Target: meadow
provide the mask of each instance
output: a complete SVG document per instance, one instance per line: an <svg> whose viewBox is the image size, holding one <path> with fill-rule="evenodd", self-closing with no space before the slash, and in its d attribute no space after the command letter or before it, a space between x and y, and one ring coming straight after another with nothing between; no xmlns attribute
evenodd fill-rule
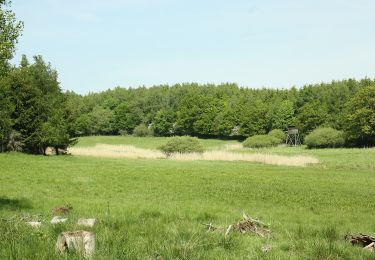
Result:
<svg viewBox="0 0 375 260"><path fill-rule="evenodd" d="M59 232L78 228L75 224L79 217L93 217L98 219L98 224L92 228L97 237L97 248L94 259L375 259L374 254L352 246L344 238L345 234L362 232L375 235L375 163L375 149L330 149L308 150L303 147L281 147L266 149L246 149L237 147L235 153L265 153L283 155L305 155L317 157L320 163L304 167L277 166L245 161L185 161L154 159L105 158L84 156L42 156L13 153L0 154L0 259L49 259L66 258L55 253L54 245ZM227 225L237 222L241 217L242 211L269 224L272 232L270 238L262 238L252 234L242 234L232 233L225 237L222 233L209 233L203 224ZM166 138L117 137L81 137L76 147L89 147L97 144L122 145L132 145L136 147L154 149L165 142ZM70 203L74 210L69 214L67 223L55 226L49 224L53 207ZM237 141L201 140L208 150L227 145L236 145ZM43 220L43 225L39 230L25 225L25 219ZM268 253L261 250L266 244L272 248ZM72 254L67 258L80 259L80 255Z"/></svg>

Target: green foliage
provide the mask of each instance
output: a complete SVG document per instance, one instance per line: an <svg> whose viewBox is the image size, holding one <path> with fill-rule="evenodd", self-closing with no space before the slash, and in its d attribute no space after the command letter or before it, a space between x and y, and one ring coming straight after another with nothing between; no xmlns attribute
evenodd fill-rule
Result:
<svg viewBox="0 0 375 260"><path fill-rule="evenodd" d="M269 135L256 135L249 137L243 142L243 146L249 148L259 148L277 146L279 143L280 145L280 139L276 137Z"/></svg>
<svg viewBox="0 0 375 260"><path fill-rule="evenodd" d="M54 147L57 155L58 153L58 149L65 149L69 146L70 142L70 137L68 133L68 129L62 113L62 111L57 111L42 125L41 136L41 141L44 148L49 147ZM45 148L44 151L45 153Z"/></svg>
<svg viewBox="0 0 375 260"><path fill-rule="evenodd" d="M135 103L134 102L131 106L127 103L123 103L121 104L115 108L114 113L114 126L117 131L124 130L129 133L131 133L135 127L141 123L142 119L142 114L143 114L140 108L135 105Z"/></svg>
<svg viewBox="0 0 375 260"><path fill-rule="evenodd" d="M270 130L271 126L271 117L269 108L267 103L263 102L260 98L250 105L246 110L242 112L244 117L241 120L242 125L241 126L241 134L245 136L260 135L264 134Z"/></svg>
<svg viewBox="0 0 375 260"><path fill-rule="evenodd" d="M6 78L1 78L0 76L0 152L2 152L6 150L7 142L8 142L8 138L12 130L12 125L11 114L13 113L14 109L14 104L12 104L10 96L11 91L10 93L9 83Z"/></svg>
<svg viewBox="0 0 375 260"><path fill-rule="evenodd" d="M10 1L2 0L0 3L0 152L7 150L8 143L12 130L13 121L11 115L14 109L14 105L12 102L8 75L10 67L8 61L12 59L16 44L23 28L23 23L18 21L17 20L14 13L9 9L10 5Z"/></svg>
<svg viewBox="0 0 375 260"><path fill-rule="evenodd" d="M95 107L99 106L114 113L114 119L106 122L89 131L70 131L70 133L84 134L101 134L107 132L110 128L112 133L118 134L125 131L131 135L134 128L143 122L147 125L152 125L156 136L184 135L227 138L234 136L238 138L267 133L273 129L279 129L285 131L290 124L298 127L302 138L316 128L320 126L328 126L341 130L346 130L347 112L345 108L352 97L360 90L375 83L372 79L366 79L358 81L350 79L348 80L304 86L298 90L294 88L281 90L241 88L234 84L228 84L214 85L210 84L200 85L193 83L176 84L172 86L164 85L150 87L130 88L118 88L100 93L93 93L83 96L68 94L69 112L69 129L78 129L77 121L82 114L91 114ZM368 138L363 137L363 143L371 143Z"/></svg>
<svg viewBox="0 0 375 260"><path fill-rule="evenodd" d="M295 112L294 105L292 101L293 100L285 100L279 103L276 103L274 110L272 122L272 127L275 129L279 129L286 130L289 125L293 125L295 121L295 117L294 116Z"/></svg>
<svg viewBox="0 0 375 260"><path fill-rule="evenodd" d="M164 153L168 155L172 154L173 153L202 153L204 150L204 148L197 138L188 136L182 136L180 137L174 137L170 138L166 144L162 145L159 149Z"/></svg>
<svg viewBox="0 0 375 260"><path fill-rule="evenodd" d="M10 117L12 124L12 130L20 134L20 142L23 144L22 149L27 152L34 153L44 153L47 146L52 146L62 148L67 147L70 143L65 111L65 97L62 93L57 78L57 72L51 68L51 65L44 62L41 56L35 56L33 64L30 64L25 56L23 56L20 66L11 70L8 75L9 88L8 91L9 98L14 108L11 110Z"/></svg>
<svg viewBox="0 0 375 260"><path fill-rule="evenodd" d="M114 123L114 114L112 110L105 108L102 107L98 105L93 108L89 115L90 115L90 132L93 134L102 135L106 135L113 134L114 132L113 121Z"/></svg>
<svg viewBox="0 0 375 260"><path fill-rule="evenodd" d="M92 122L92 116L91 118L89 114L80 114L75 121L74 130L74 135L77 136L84 136L91 135L93 130L95 130L93 126L94 124L94 122Z"/></svg>
<svg viewBox="0 0 375 260"><path fill-rule="evenodd" d="M325 105L318 101L313 101L311 102L305 103L299 110L297 116L298 123L297 124L298 127L303 134L307 134L311 132L311 131L319 126L324 125L327 121L327 109Z"/></svg>
<svg viewBox="0 0 375 260"><path fill-rule="evenodd" d="M347 121L346 128L348 135L349 140L359 145L375 145L375 86L369 86L362 89L352 98L348 104L347 115Z"/></svg>
<svg viewBox="0 0 375 260"><path fill-rule="evenodd" d="M143 123L141 123L141 124L134 128L133 133L134 136L139 137L143 137L148 136L150 135L150 131L148 127Z"/></svg>
<svg viewBox="0 0 375 260"><path fill-rule="evenodd" d="M154 132L156 136L168 136L174 133L174 127L173 127L175 120L175 113L170 109L162 109L157 112L153 122L153 126Z"/></svg>
<svg viewBox="0 0 375 260"><path fill-rule="evenodd" d="M22 137L20 133L12 129L8 135L6 142L7 143L6 150L11 151L18 151L18 152L22 151L24 144L22 141Z"/></svg>
<svg viewBox="0 0 375 260"><path fill-rule="evenodd" d="M305 138L305 144L306 144L308 148L330 148L339 147L343 146L345 141L344 138L343 132L341 131L336 130L332 128L317 128L308 135Z"/></svg>
<svg viewBox="0 0 375 260"><path fill-rule="evenodd" d="M18 41L18 39L21 34L23 27L23 23L17 20L14 13L9 9L10 3L9 1L2 0L0 3L0 76L4 76L9 68L9 60L13 57L14 49L15 51L15 46Z"/></svg>
<svg viewBox="0 0 375 260"><path fill-rule="evenodd" d="M286 136L285 132L279 129L275 129L271 130L268 134L268 135L276 138L280 141L278 142L281 143L285 142Z"/></svg>

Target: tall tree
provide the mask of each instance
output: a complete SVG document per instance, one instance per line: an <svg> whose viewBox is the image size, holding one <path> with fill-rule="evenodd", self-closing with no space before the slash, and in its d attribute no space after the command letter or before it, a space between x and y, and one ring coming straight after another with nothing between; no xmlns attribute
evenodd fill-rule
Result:
<svg viewBox="0 0 375 260"><path fill-rule="evenodd" d="M375 144L375 86L369 86L362 89L349 101L348 105L347 124L346 128L349 140L353 141L359 145L367 145L367 146Z"/></svg>
<svg viewBox="0 0 375 260"><path fill-rule="evenodd" d="M6 148L7 142L12 129L12 125L11 114L14 109L14 106L11 101L10 94L10 86L7 77L0 77L0 152L3 152Z"/></svg>
<svg viewBox="0 0 375 260"><path fill-rule="evenodd" d="M273 118L272 127L273 129L277 129L286 130L288 126L294 124L295 119L294 116L295 113L294 108L294 104L289 100L285 100L280 103L277 103L273 114Z"/></svg>
<svg viewBox="0 0 375 260"><path fill-rule="evenodd" d="M34 63L30 65L26 57L27 56L23 56L20 66L12 70L10 74L12 101L15 107L12 116L14 123L13 129L21 134L21 139L24 144L24 151L32 153L44 153L47 146L52 146L61 148L69 145L69 136L67 132L65 109L65 98L62 93L57 80L57 74L56 70L52 69L50 64L46 64L43 60L41 56L34 56Z"/></svg>
<svg viewBox="0 0 375 260"><path fill-rule="evenodd" d="M172 109L162 109L157 112L153 122L153 128L155 135L160 136L166 136L173 135L174 131L173 126L176 119L176 116Z"/></svg>
<svg viewBox="0 0 375 260"><path fill-rule="evenodd" d="M49 117L47 121L43 123L41 130L41 144L43 151L44 155L47 147L53 147L57 156L59 153L59 149L66 149L72 142L69 135L66 120L64 117L63 110L59 109L56 109L53 114Z"/></svg>
<svg viewBox="0 0 375 260"><path fill-rule="evenodd" d="M7 140L10 134L12 125L11 114L14 107L11 103L10 96L10 88L9 83L7 76L9 69L9 61L13 56L16 44L21 33L23 27L23 23L17 20L14 13L9 9L10 5L10 2L5 0L0 0L0 152L2 152L5 148Z"/></svg>
<svg viewBox="0 0 375 260"><path fill-rule="evenodd" d="M9 61L13 56L14 51L20 35L22 31L23 27L23 23L17 20L13 11L9 9L10 5L10 1L4 0L0 0L0 75L4 75L7 71L9 65Z"/></svg>
<svg viewBox="0 0 375 260"><path fill-rule="evenodd" d="M297 124L300 129L302 133L306 135L319 126L323 125L326 123L327 119L327 109L325 105L318 101L312 101L307 103L306 103L299 109L297 117Z"/></svg>

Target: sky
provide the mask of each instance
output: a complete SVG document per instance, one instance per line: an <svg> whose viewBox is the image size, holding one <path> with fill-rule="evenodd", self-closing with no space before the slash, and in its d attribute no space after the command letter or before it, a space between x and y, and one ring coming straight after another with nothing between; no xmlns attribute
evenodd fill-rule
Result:
<svg viewBox="0 0 375 260"><path fill-rule="evenodd" d="M127 87L147 86L188 82L211 83L235 82L241 86L280 88L352 78L375 78L375 1L370 0L146 0L13 0L11 8L25 25L23 35L19 40L13 63L19 63L22 53L30 57L39 54L57 70L62 88L82 94L101 91L118 86Z"/></svg>

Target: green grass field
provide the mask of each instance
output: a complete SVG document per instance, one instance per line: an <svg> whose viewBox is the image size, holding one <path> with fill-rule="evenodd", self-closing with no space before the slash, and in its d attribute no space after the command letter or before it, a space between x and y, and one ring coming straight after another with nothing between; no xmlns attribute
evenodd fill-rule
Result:
<svg viewBox="0 0 375 260"><path fill-rule="evenodd" d="M77 229L74 222L81 217L95 217L100 222L92 229L97 235L97 249L94 259L162 259L206 259L375 259L374 254L352 246L342 238L345 234L362 232L375 235L375 149L345 149L307 150L302 147L283 147L263 150L241 149L237 152L257 152L283 154L306 154L316 156L322 162L318 165L307 167L273 166L247 162L117 159L71 156L38 156L16 153L0 154L0 259L55 259L59 257L55 252L54 246L59 232ZM244 209L249 215L271 224L272 235L268 238L261 238L251 234L231 234L225 238L223 234L207 232L202 223L212 223L218 225L228 225L239 220ZM155 148L164 143L164 138L102 137L80 138L78 146L90 146L96 143L117 144L128 144L143 148ZM68 203L74 207L67 224L52 226L48 223L52 216L51 211L54 207ZM39 231L25 225L22 216L33 216L45 221ZM204 145L208 148L224 145L235 141L203 140ZM266 254L260 249L265 245L272 245L272 250ZM73 253L69 258L81 258Z"/></svg>

